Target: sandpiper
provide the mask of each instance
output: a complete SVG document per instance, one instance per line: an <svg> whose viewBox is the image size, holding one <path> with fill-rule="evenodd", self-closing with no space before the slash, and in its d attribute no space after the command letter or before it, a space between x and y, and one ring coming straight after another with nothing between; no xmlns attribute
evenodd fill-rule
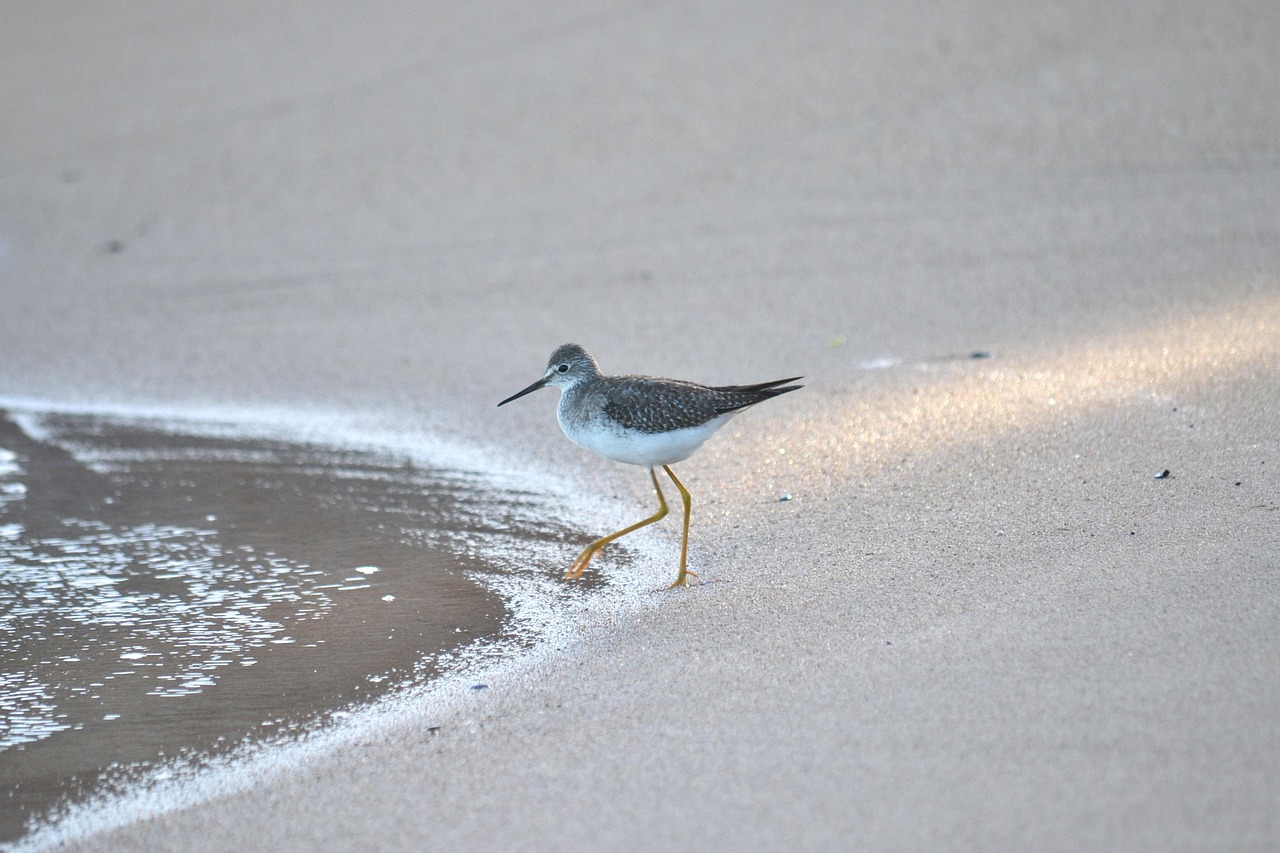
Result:
<svg viewBox="0 0 1280 853"><path fill-rule="evenodd" d="M497 404L501 406L550 384L562 390L557 410L557 419L565 435L575 443L609 459L648 468L660 505L656 514L589 544L564 574L565 579L578 579L592 558L608 543L663 518L669 512L654 469L660 465L680 492L684 507L684 527L678 578L670 586L688 586L688 577L697 575L687 569L688 535L691 512L691 496L669 466L687 459L731 417L750 406L802 387L788 384L803 377L795 377L752 385L711 387L685 381L645 376L607 376L602 374L595 359L580 346L566 343L553 351L543 376L526 388Z"/></svg>

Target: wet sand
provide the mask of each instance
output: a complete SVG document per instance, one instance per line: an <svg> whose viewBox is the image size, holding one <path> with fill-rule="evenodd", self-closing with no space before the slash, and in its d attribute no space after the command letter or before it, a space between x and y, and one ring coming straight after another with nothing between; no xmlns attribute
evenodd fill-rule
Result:
<svg viewBox="0 0 1280 853"><path fill-rule="evenodd" d="M117 849L356 846L467 848L662 847L1260 849L1275 845L1280 718L1280 523L1280 201L1279 16L1272 6L1074 5L1037 11L896 4L855 9L586 4L431 10L294 7L187 11L174 6L8 13L0 38L0 92L14 130L0 144L0 394L76 403L334 410L392 433L463 440L571 479L582 492L649 510L644 473L588 457L557 433L550 392L496 411L494 403L533 381L555 344L581 342L612 372L652 372L723 385L805 373L806 388L739 418L678 471L696 499L691 563L706 583L686 593L652 594L669 572L633 581L652 605L579 620L573 637L464 702L443 699L427 733L423 708L261 782L87 840ZM666 524L631 545L669 554L679 526Z"/></svg>
<svg viewBox="0 0 1280 853"><path fill-rule="evenodd" d="M508 490L480 472L427 467L403 450L330 446L255 434L252 425L191 423L79 414L0 412L0 450L11 463L0 474L0 610L5 614L0 673L0 785L9 795L0 814L0 842L13 840L71 805L175 773L174 760L191 765L288 732L306 733L404 687L420 687L464 661L478 643L517 650L539 641L543 633L513 617L503 599L534 563L510 559L514 553L548 551L574 536L564 524L546 520L546 498ZM491 560L507 542L501 567ZM532 585L525 584L523 598L537 598Z"/></svg>

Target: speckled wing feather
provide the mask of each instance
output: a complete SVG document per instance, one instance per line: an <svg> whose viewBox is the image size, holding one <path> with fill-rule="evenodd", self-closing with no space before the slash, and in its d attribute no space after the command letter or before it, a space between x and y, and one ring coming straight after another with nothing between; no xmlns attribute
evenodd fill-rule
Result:
<svg viewBox="0 0 1280 853"><path fill-rule="evenodd" d="M717 416L718 412L702 386L680 381L628 376L609 378L604 413L610 418L628 429L646 433L657 433L683 428L698 426Z"/></svg>
<svg viewBox="0 0 1280 853"><path fill-rule="evenodd" d="M604 408L605 414L625 428L646 433L656 433L699 426L721 415L731 413L801 386L781 388L776 387L794 379L788 379L748 386L709 387L683 381L637 376L609 377Z"/></svg>

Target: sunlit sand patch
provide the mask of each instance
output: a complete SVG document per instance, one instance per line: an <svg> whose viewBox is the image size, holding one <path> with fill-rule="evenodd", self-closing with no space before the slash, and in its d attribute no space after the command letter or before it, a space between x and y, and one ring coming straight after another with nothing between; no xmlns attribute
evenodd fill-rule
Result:
<svg viewBox="0 0 1280 853"><path fill-rule="evenodd" d="M925 451L1067 420L1108 405L1165 405L1177 395L1231 375L1274 375L1280 360L1280 298L1266 295L1218 309L1104 339L1084 341L1072 351L1011 365L998 358L941 362L900 382L885 378L866 394L850 394L840 405L813 408L783 436L765 436L762 440L786 447L770 464L786 472L820 471L823 479L846 483L880 466L894 463L905 449Z"/></svg>

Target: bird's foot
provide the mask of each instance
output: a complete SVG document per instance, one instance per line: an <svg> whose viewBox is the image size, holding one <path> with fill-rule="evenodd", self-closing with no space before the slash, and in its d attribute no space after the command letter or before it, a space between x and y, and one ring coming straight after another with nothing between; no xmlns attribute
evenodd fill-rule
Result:
<svg viewBox="0 0 1280 853"><path fill-rule="evenodd" d="M682 567L677 578L669 587L670 590L679 587L689 588L689 576L697 577L696 572Z"/></svg>
<svg viewBox="0 0 1280 853"><path fill-rule="evenodd" d="M598 552L602 550L602 547L588 547L576 558L571 566L563 576L563 580L575 580L581 577L585 569L591 560Z"/></svg>

